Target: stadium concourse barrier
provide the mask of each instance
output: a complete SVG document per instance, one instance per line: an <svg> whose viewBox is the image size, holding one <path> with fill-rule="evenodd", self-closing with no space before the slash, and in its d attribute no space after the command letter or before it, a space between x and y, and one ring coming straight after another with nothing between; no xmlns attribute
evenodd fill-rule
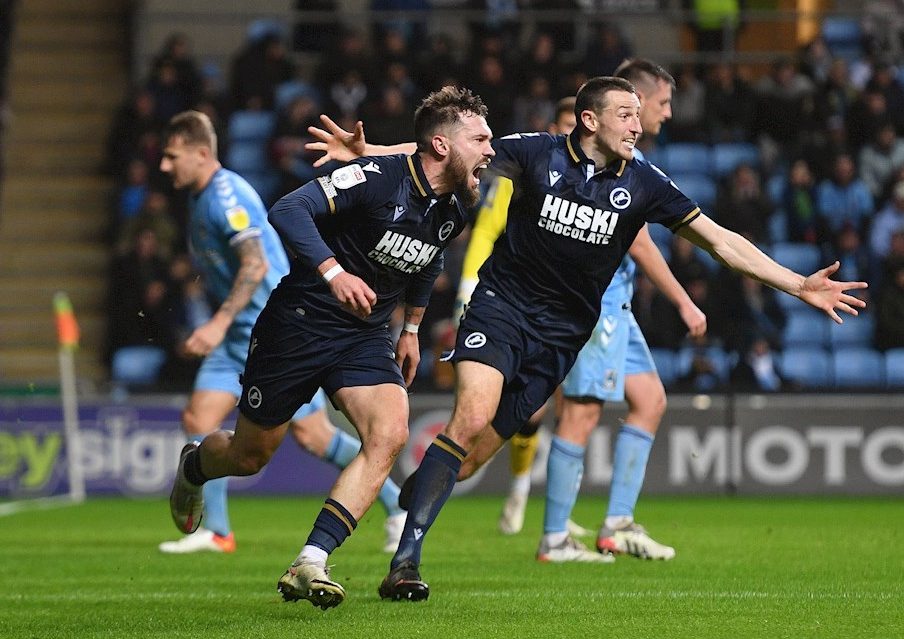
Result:
<svg viewBox="0 0 904 639"><path fill-rule="evenodd" d="M900 495L904 484L904 397L897 395L795 394L791 395L673 395L647 470L645 492L651 494L691 494ZM163 496L168 493L183 440L179 419L185 396L132 396L128 403L115 403L106 398L82 398L79 410L83 473L88 495ZM59 401L53 397L0 399L0 498L22 499L63 493L67 491L66 444ZM289 436L266 469L257 476L233 480L233 491L270 494L324 494L335 480L337 470L302 451ZM449 415L453 398L447 394L412 394L409 442L392 473L400 480L410 473ZM582 491L603 495L611 477L611 446L625 406L613 403L589 443ZM503 494L509 485L507 455L505 451L475 477L456 487L459 492ZM536 487L544 484L550 429L547 423L531 479Z"/></svg>

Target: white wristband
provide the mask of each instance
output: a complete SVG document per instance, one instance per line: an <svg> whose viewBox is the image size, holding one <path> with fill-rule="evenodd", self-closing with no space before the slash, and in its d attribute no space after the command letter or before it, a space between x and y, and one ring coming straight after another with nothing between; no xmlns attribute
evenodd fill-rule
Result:
<svg viewBox="0 0 904 639"><path fill-rule="evenodd" d="M417 334L419 329L419 325L408 322L407 321L404 325L402 330L413 334Z"/></svg>
<svg viewBox="0 0 904 639"><path fill-rule="evenodd" d="M344 272L343 268L340 264L336 264L325 272L322 276L323 280L328 283L340 273Z"/></svg>

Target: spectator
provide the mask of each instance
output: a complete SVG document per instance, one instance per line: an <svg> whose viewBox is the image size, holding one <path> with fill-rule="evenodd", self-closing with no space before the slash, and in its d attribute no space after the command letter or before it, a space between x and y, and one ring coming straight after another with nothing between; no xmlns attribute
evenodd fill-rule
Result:
<svg viewBox="0 0 904 639"><path fill-rule="evenodd" d="M663 124L669 141L682 142L706 142L705 131L707 116L705 109L706 99L706 88L697 76L694 66L690 64L684 64L677 71L675 75L677 89L672 98L672 119Z"/></svg>
<svg viewBox="0 0 904 639"><path fill-rule="evenodd" d="M157 154L159 154L159 133L163 124L156 115L156 111L153 94L145 88L138 88L128 98L118 109L113 121L107 140L107 158L109 168L114 177L125 179L129 162L137 156L144 161L147 166L156 166ZM149 158L140 152L141 147L153 146L156 150L153 157ZM147 143L147 139L153 139L152 145Z"/></svg>
<svg viewBox="0 0 904 639"><path fill-rule="evenodd" d="M126 183L122 188L119 193L116 221L115 226L119 226L125 221L137 216L145 203L149 188L149 170L146 164L139 159L135 158L129 162L126 172Z"/></svg>
<svg viewBox="0 0 904 639"><path fill-rule="evenodd" d="M454 48L450 35L439 33L431 36L428 49L419 56L416 67L416 81L424 91L434 91L445 85L459 83L462 76L459 62L453 52Z"/></svg>
<svg viewBox="0 0 904 639"><path fill-rule="evenodd" d="M594 35L587 48L580 67L587 77L611 75L620 64L625 60L632 57L632 49L630 45L625 39L618 26L610 22L600 22L593 31Z"/></svg>
<svg viewBox="0 0 904 639"><path fill-rule="evenodd" d="M730 372L730 381L733 388L738 391L745 392L775 392L786 389L787 385L785 381L777 370L775 354L769 340L763 337L755 337L749 341L749 345Z"/></svg>
<svg viewBox="0 0 904 639"><path fill-rule="evenodd" d="M203 82L201 74L192 56L191 47L191 41L185 33L173 33L167 38L161 51L151 66L153 70L164 64L171 64L175 71L176 85L188 101L190 105L195 103L200 96Z"/></svg>
<svg viewBox="0 0 904 639"><path fill-rule="evenodd" d="M891 250L892 237L895 233L904 231L904 180L896 183L893 189L891 200L876 215L871 226L870 248L874 259L881 262L888 258Z"/></svg>
<svg viewBox="0 0 904 639"><path fill-rule="evenodd" d="M232 62L231 77L231 91L234 108L238 110L273 110L276 86L293 79L295 73L295 65L288 56L281 34L272 30L265 30L248 40Z"/></svg>
<svg viewBox="0 0 904 639"><path fill-rule="evenodd" d="M865 241L861 229L851 223L845 223L839 231L834 236L832 246L832 252L825 261L830 262L835 260L839 261L841 266L837 272L841 278L854 278L854 281L870 281L870 257L868 251L868 245ZM860 297L868 295L868 291L864 291Z"/></svg>
<svg viewBox="0 0 904 639"><path fill-rule="evenodd" d="M117 254L122 255L127 254L143 231L148 230L153 231L156 256L165 261L171 259L179 247L182 238L181 227L176 221L171 211L169 198L162 192L158 190L149 190L141 210L136 216L123 222L120 227L117 235L116 248Z"/></svg>
<svg viewBox="0 0 904 639"><path fill-rule="evenodd" d="M755 243L762 243L768 240L768 223L774 211L774 205L762 189L760 174L751 165L740 164L731 173L728 182L720 188L715 207L716 217L723 226L747 237Z"/></svg>
<svg viewBox="0 0 904 639"><path fill-rule="evenodd" d="M402 91L397 86L386 86L381 93L381 100L375 105L371 107L371 112L364 119L369 122L367 130L367 138L377 144L392 144L399 139L414 139L414 133L409 105Z"/></svg>
<svg viewBox="0 0 904 639"><path fill-rule="evenodd" d="M164 358L174 347L175 335L165 302L169 287L167 264L160 254L156 233L150 228L138 230L133 243L125 254L115 259L112 266L108 311L110 329L108 340L112 356L117 349L128 346L149 346ZM156 355L149 354L150 359L156 359Z"/></svg>
<svg viewBox="0 0 904 639"><path fill-rule="evenodd" d="M528 85L520 85L527 88L526 92L519 95L515 99L514 104L512 126L513 131L545 131L553 120L555 115L555 103L552 98L548 80L540 75L530 77Z"/></svg>
<svg viewBox="0 0 904 639"><path fill-rule="evenodd" d="M876 313L877 321L875 339L876 347L882 350L904 347L904 290L904 259L898 258L888 264L884 283L879 294L876 306ZM899 232L897 235L904 244L904 233Z"/></svg>
<svg viewBox="0 0 904 639"><path fill-rule="evenodd" d="M312 139L306 128L313 125L320 126L318 116L320 107L309 94L300 94L288 103L285 109L278 113L277 121L270 144L270 150L274 165L280 171L281 181L279 192L286 193L294 190L314 178L315 174L313 163L316 155L305 150L304 145ZM372 138L372 131L368 130L368 135Z"/></svg>
<svg viewBox="0 0 904 639"><path fill-rule="evenodd" d="M785 212L786 218L788 240L793 242L819 245L826 240L823 222L816 205L816 199L815 178L808 162L803 159L798 159L791 166L788 176L788 180L784 188L782 198L782 207Z"/></svg>
<svg viewBox="0 0 904 639"><path fill-rule="evenodd" d="M749 84L738 76L735 68L727 63L718 63L710 67L706 77L704 110L707 115L706 123L709 140L713 143L746 141L750 139L754 104L752 89Z"/></svg>
<svg viewBox="0 0 904 639"><path fill-rule="evenodd" d="M725 323L723 331L725 350L744 352L755 339L766 339L774 349L781 346L782 331L786 323L786 315L779 303L775 291L755 280L739 276L733 271L721 269L715 286L719 292L719 313L732 320Z"/></svg>
<svg viewBox="0 0 904 639"><path fill-rule="evenodd" d="M635 284L634 294L631 305L631 310L650 347L663 348L675 350L680 346L685 336L686 330L682 328L682 322L675 307L642 272L638 272Z"/></svg>
<svg viewBox="0 0 904 639"><path fill-rule="evenodd" d="M862 148L859 155L859 161L860 177L866 184L875 201L881 201L883 195L886 191L890 178L897 169L904 167L904 139L897 136L894 124L888 120L877 126L872 142Z"/></svg>
<svg viewBox="0 0 904 639"><path fill-rule="evenodd" d="M176 62L170 58L162 58L156 62L147 84L148 89L154 97L155 111L156 118L161 121L167 121L172 115L190 107L194 102L197 95L197 87L186 87L181 83Z"/></svg>
<svg viewBox="0 0 904 639"><path fill-rule="evenodd" d="M813 126L815 109L815 84L799 71L795 62L789 58L781 58L772 65L770 73L760 79L756 86L756 102L754 130L759 136L759 140L766 150L767 164L771 164L769 159L782 156L792 152L799 152L803 133Z"/></svg>
<svg viewBox="0 0 904 639"><path fill-rule="evenodd" d="M839 232L846 222L857 228L864 228L874 212L873 199L866 184L856 176L856 169L853 160L849 154L843 153L835 157L832 177L824 180L817 186L817 208L830 232L835 233Z"/></svg>
<svg viewBox="0 0 904 639"><path fill-rule="evenodd" d="M821 129L827 128L830 118L838 118L843 121L847 117L852 105L857 100L858 92L850 81L848 64L842 57L833 60L829 68L825 79L817 85L815 107L816 105L816 119Z"/></svg>

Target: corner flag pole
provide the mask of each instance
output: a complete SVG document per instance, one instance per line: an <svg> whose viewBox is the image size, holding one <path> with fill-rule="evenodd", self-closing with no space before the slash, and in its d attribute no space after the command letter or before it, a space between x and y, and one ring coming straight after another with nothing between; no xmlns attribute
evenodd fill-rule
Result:
<svg viewBox="0 0 904 639"><path fill-rule="evenodd" d="M59 360L61 387L61 395L66 443L68 472L71 499L75 502L83 502L86 496L84 475L82 466L81 443L79 426L74 359L74 354L78 347L80 333L70 300L65 292L57 292L54 296L53 301L59 345Z"/></svg>

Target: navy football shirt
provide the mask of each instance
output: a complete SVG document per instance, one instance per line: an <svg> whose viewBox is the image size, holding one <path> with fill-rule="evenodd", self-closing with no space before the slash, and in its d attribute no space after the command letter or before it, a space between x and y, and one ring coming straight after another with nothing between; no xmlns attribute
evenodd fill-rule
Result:
<svg viewBox="0 0 904 639"><path fill-rule="evenodd" d="M453 194L436 195L427 181L418 154L360 158L330 174L316 179L279 200L271 209L269 219L278 232L291 259L291 270L273 293L272 302L290 306L315 321L305 325L329 328L375 326L386 323L401 298L413 306L427 306L434 281L443 268L442 251L464 228L468 221L467 212ZM317 266L332 255L346 271L363 279L376 293L378 301L365 321L344 310L316 271Z"/></svg>
<svg viewBox="0 0 904 639"><path fill-rule="evenodd" d="M700 214L699 206L683 194L657 167L637 157L629 162L619 160L599 170L580 148L577 131L567 136L543 133L517 134L494 140L493 170L512 178L517 188L509 209L506 231L479 272L481 286L474 295L491 291L521 310L542 339L558 345L579 346L587 340L599 316L601 297L644 222L656 222L675 230Z"/></svg>

